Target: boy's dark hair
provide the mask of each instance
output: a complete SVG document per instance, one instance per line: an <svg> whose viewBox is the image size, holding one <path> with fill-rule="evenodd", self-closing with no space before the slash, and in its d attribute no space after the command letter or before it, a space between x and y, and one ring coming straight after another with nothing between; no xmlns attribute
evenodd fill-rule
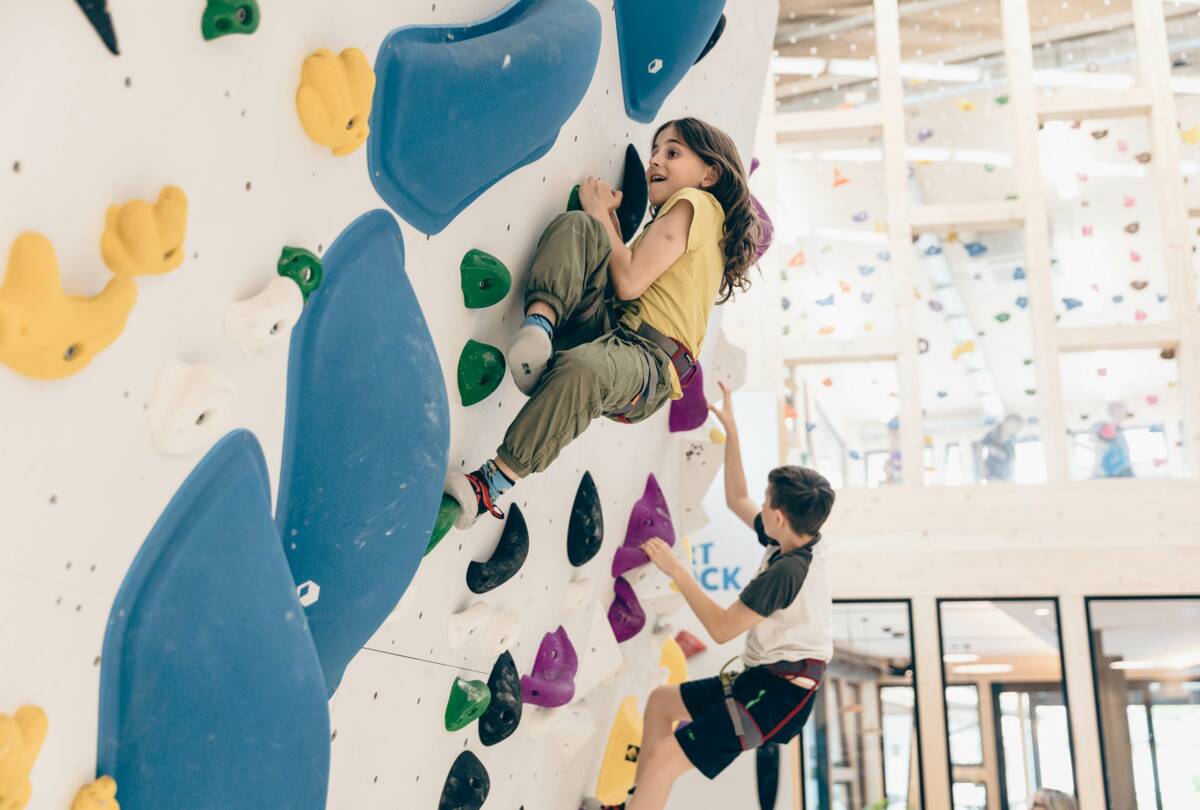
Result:
<svg viewBox="0 0 1200 810"><path fill-rule="evenodd" d="M717 303L722 305L733 296L735 290L746 292L750 286L749 270L756 262L757 245L763 228L750 199L747 175L735 144L726 133L696 118L687 117L666 122L656 129L651 145L667 126L674 125L688 146L708 165L719 168L719 176L714 185L705 189L717 199L725 213L724 233L721 244L725 259L724 272ZM657 207L652 206L651 216L657 216Z"/></svg>
<svg viewBox="0 0 1200 810"><path fill-rule="evenodd" d="M792 529L798 534L819 538L821 528L831 512L835 497L834 491L828 481L814 470L797 466L782 466L771 471L768 476L771 506L782 511Z"/></svg>

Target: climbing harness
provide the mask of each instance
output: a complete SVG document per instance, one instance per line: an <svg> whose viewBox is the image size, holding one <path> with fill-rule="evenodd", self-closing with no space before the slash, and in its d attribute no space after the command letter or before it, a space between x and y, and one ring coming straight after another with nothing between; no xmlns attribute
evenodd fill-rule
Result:
<svg viewBox="0 0 1200 810"><path fill-rule="evenodd" d="M726 672L727 668L741 656L735 656L722 667L719 676L722 686L726 707L743 750L759 747L773 736L806 706L819 687L825 671L825 662L814 659L806 659L800 662L781 662L765 665L765 669L772 674L790 682L800 678L805 678L813 682L803 700L772 729L765 734L746 706L733 697L733 685L737 678L745 672Z"/></svg>

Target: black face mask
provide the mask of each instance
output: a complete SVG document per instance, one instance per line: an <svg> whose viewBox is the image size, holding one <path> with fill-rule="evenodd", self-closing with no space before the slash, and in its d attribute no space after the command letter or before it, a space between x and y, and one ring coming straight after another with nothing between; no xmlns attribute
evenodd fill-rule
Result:
<svg viewBox="0 0 1200 810"><path fill-rule="evenodd" d="M492 698L488 708L479 719L479 734L481 743L486 746L495 745L513 734L519 725L523 704L520 677L511 654L506 651L499 656L489 676L488 685Z"/></svg>

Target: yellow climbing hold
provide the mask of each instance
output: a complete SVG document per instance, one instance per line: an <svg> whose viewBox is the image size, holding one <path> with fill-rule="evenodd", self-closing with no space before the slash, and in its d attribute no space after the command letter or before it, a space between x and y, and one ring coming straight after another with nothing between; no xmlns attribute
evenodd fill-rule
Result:
<svg viewBox="0 0 1200 810"><path fill-rule="evenodd" d="M959 111L966 112L970 112L975 111L976 107L975 103L968 99L958 99L956 102L956 106Z"/></svg>
<svg viewBox="0 0 1200 810"><path fill-rule="evenodd" d="M368 123L375 83L375 75L362 51L356 48L347 48L338 55L323 47L307 57L302 64L300 85L296 95L296 105L303 128L310 139L321 145L330 147L334 155L343 156L352 153L366 141L369 130Z"/></svg>
<svg viewBox="0 0 1200 810"><path fill-rule="evenodd" d="M642 717L638 710L636 697L630 695L622 701L612 727L603 758L595 797L604 805L615 805L625 800L629 789L633 785L643 732Z"/></svg>
<svg viewBox="0 0 1200 810"><path fill-rule="evenodd" d="M118 337L137 298L136 286L129 276L117 274L95 298L68 296L62 288L54 248L47 238L35 232L19 234L10 251L7 271L0 287L0 361L23 375L45 379L66 377L79 371Z"/></svg>
<svg viewBox="0 0 1200 810"><path fill-rule="evenodd" d="M17 709L14 715L0 714L0 808L7 810L23 810L29 802L32 794L31 772L46 735L48 727L48 718L40 706L24 705Z"/></svg>
<svg viewBox="0 0 1200 810"><path fill-rule="evenodd" d="M117 784L111 776L102 776L93 782L81 788L73 800L70 810L120 810L120 806L116 798Z"/></svg>
<svg viewBox="0 0 1200 810"><path fill-rule="evenodd" d="M969 340L955 347L952 352L952 359L956 361L963 355L974 352L976 348L974 341Z"/></svg>
<svg viewBox="0 0 1200 810"><path fill-rule="evenodd" d="M672 686L680 684L687 680L688 670L686 658L681 647L674 638L668 637L663 644L659 664L663 667L667 668L670 674L666 683Z"/></svg>
<svg viewBox="0 0 1200 810"><path fill-rule="evenodd" d="M1181 134L1185 142L1190 145L1195 145L1200 143L1200 124L1183 131Z"/></svg>
<svg viewBox="0 0 1200 810"><path fill-rule="evenodd" d="M141 200L134 200L124 204L110 206L107 212L105 229L101 239L101 254L107 266L116 274L129 276L162 274L178 268L184 259L183 243L185 237L188 206L187 197L181 189L175 186L165 186L154 204Z"/></svg>
<svg viewBox="0 0 1200 810"><path fill-rule="evenodd" d="M724 445L726 442L726 436L719 428L712 428L709 434L709 438L712 443Z"/></svg>

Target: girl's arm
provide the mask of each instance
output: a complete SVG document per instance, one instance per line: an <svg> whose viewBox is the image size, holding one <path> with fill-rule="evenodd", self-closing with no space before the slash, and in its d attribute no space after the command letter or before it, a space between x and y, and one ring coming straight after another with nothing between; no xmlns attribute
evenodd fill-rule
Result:
<svg viewBox="0 0 1200 810"><path fill-rule="evenodd" d="M693 205L687 200L678 200L665 215L653 221L639 243L636 252L630 250L624 243L619 231L614 224L611 209L601 210L595 207L583 209L603 224L613 246L609 266L610 276L617 298L621 300L635 300L685 252L694 213Z"/></svg>

